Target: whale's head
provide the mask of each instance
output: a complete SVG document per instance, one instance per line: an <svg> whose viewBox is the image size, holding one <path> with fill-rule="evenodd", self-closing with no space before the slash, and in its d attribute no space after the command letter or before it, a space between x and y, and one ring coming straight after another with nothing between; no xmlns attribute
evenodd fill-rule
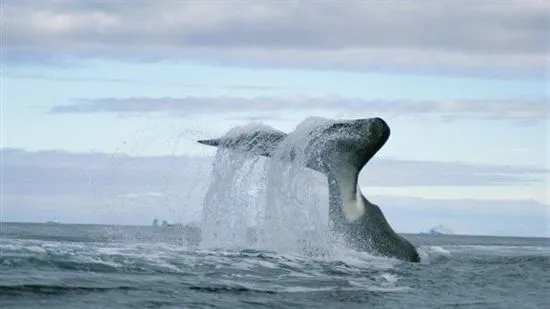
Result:
<svg viewBox="0 0 550 309"><path fill-rule="evenodd" d="M360 170L378 151L385 143L388 139L390 135L390 129L387 123L381 118L369 118L365 119L361 119L337 121L331 121L315 132L315 136L310 141L308 147L308 152L322 159L320 163L324 165L323 170L327 169L332 170L341 168L345 166L352 166Z"/></svg>

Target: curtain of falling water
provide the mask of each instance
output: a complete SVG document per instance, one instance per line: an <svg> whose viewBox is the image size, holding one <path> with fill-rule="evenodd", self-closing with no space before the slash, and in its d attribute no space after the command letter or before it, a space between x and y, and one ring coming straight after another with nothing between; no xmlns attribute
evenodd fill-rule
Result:
<svg viewBox="0 0 550 309"><path fill-rule="evenodd" d="M285 139L272 157L267 160L251 154L222 148L218 148L214 164L211 183L204 201L202 225L202 246L209 248L254 248L297 253L326 248L328 244L328 197L326 177L305 167L306 153L302 145L307 145L308 140L312 135L308 125L302 125ZM227 136L258 129L257 124L232 130Z"/></svg>
<svg viewBox="0 0 550 309"><path fill-rule="evenodd" d="M236 153L229 150L220 148L217 153L214 163L211 183L204 200L201 226L202 236L201 246L205 248L243 248L249 246L249 227L253 226L263 210L260 197L262 188L258 186L258 174L256 165L261 165L259 158L240 153Z"/></svg>
<svg viewBox="0 0 550 309"><path fill-rule="evenodd" d="M218 147L214 161L210 184L203 203L201 230L201 246L205 248L241 248L250 247L255 233L251 233L251 229L261 221L262 213L264 209L265 199L263 175L261 167L265 159L247 152L222 147ZM266 127L255 124L251 124L244 127L237 127L229 131L223 138L231 138L247 132L251 132ZM254 149L255 145L241 144L242 149Z"/></svg>
<svg viewBox="0 0 550 309"><path fill-rule="evenodd" d="M305 167L309 156L307 146L316 133L313 129L317 127L319 123L317 119L310 119L300 125L283 140L273 155L272 159L265 163L266 187L266 193L267 197L264 222L260 239L262 246L272 250L290 252L298 252L310 254L312 250L328 250L328 194L326 176Z"/></svg>

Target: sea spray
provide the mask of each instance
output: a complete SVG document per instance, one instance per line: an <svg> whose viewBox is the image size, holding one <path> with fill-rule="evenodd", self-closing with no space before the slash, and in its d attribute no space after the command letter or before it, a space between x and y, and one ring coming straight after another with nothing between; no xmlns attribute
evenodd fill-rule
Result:
<svg viewBox="0 0 550 309"><path fill-rule="evenodd" d="M318 252L325 252L328 248L328 194L325 176L306 167L307 162L310 158L308 146L311 138L317 134L314 129L320 120L311 118L301 124L281 142L272 155L272 159L266 162L264 170L266 181L266 203L265 216L260 235L260 244L262 248L274 250L281 252L296 252L310 254Z"/></svg>
<svg viewBox="0 0 550 309"><path fill-rule="evenodd" d="M262 166L265 159L248 152L219 147L214 160L210 186L207 191L203 204L201 228L201 247L206 248L242 248L249 247L254 237L250 231L261 219L264 207L265 197L261 171L257 166ZM244 127L238 127L231 130L224 136L225 140L246 132L250 132L260 127L256 124L251 124ZM255 145L240 145L244 147Z"/></svg>
<svg viewBox="0 0 550 309"><path fill-rule="evenodd" d="M267 160L252 153L260 153L266 148L260 136L256 136L251 132L275 130L269 127L253 124L233 129L220 140L231 143L231 148L218 147L213 169L211 184L204 200L202 227L202 246L212 248L240 248L244 247L296 253L326 252L328 248L328 194L325 176L306 168L306 162L312 158L309 143L315 135L321 119L309 119L301 124L279 144L277 148L270 152ZM246 140L237 137L247 135Z"/></svg>

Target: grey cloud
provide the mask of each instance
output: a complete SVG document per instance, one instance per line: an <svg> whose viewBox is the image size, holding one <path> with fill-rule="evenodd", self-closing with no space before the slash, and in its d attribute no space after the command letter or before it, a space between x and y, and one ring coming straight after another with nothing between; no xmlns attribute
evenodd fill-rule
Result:
<svg viewBox="0 0 550 309"><path fill-rule="evenodd" d="M64 194L88 194L94 192L99 194L106 193L127 194L137 192L160 192L184 189L180 186L192 184L196 180L207 179L209 174L211 158L201 157L174 156L156 157L132 157L124 155L97 153L75 153L60 151L49 151L29 152L18 149L2 149L0 154L2 158L3 187L4 193L49 195Z"/></svg>
<svg viewBox="0 0 550 309"><path fill-rule="evenodd" d="M546 205L530 200L488 200L474 199L452 200L389 196L371 196L372 200L380 206L390 223L398 232L415 233L425 231L434 226L442 224L458 234L540 237L550 237L548 225L547 209L550 205ZM145 197L129 200L86 198L79 196L41 196L37 197L9 194L3 194L2 221L26 221L43 222L48 220L57 219L65 223L71 222L78 223L126 224L130 225L139 224L150 225L154 217L171 222L188 222L200 220L201 204L196 205L186 199L173 200L160 198L154 199Z"/></svg>
<svg viewBox="0 0 550 309"><path fill-rule="evenodd" d="M443 117L448 120L465 117L478 117L500 119L533 120L547 119L550 115L550 109L545 99L521 100L459 100L437 101L405 101L371 100L347 98L333 96L329 97L292 97L288 98L272 97L241 98L237 97L194 97L174 98L170 97L156 98L137 97L133 98L113 98L81 99L72 104L54 106L49 112L58 114L69 113L99 113L103 112L126 113L165 112L186 116L201 113L217 114L222 113L248 113L252 112L261 113L290 110L299 111L311 110L352 111L356 114L374 114L388 116L435 115Z"/></svg>
<svg viewBox="0 0 550 309"><path fill-rule="evenodd" d="M523 236L527 237L538 236L550 237L550 230L548 226L547 208L550 206L536 201L519 199L513 200L485 199L432 199L404 196L371 196L370 199L382 207L387 218L392 225L398 227L406 227L405 232L417 233L441 224L449 228L457 234L480 235Z"/></svg>
<svg viewBox="0 0 550 309"><path fill-rule="evenodd" d="M98 153L74 153L58 151L49 151L29 152L22 150L5 148L1 150L2 162L3 192L7 194L41 195L74 194L88 195L92 193L103 194L131 195L137 192L146 193L178 192L182 194L191 187L204 189L208 184L213 161L211 157L165 156L151 157L135 157ZM535 167L519 166L486 165L463 163L400 160L388 158L378 158L365 169L360 179L362 185L385 186L467 186L490 185L529 185L543 182L549 170Z"/></svg>
<svg viewBox="0 0 550 309"><path fill-rule="evenodd" d="M19 149L5 149L1 150L2 196L2 221L44 221L56 218L64 222L132 224L150 224L153 217L182 222L199 220L204 195L208 186L212 164L212 157L186 157L180 156L148 157L131 157L100 153L74 153L58 151L29 152ZM381 206L392 225L400 232L419 232L437 224L444 224L456 232L464 234L489 234L535 236L548 235L546 210L549 206L530 200L430 199L402 196L369 195L369 199ZM524 184L545 182L543 176L548 170L530 167L516 167L493 165L476 165L465 163L449 163L422 161L405 161L386 158L380 158L370 164L361 180L362 184L382 186L409 186L422 185L426 186Z"/></svg>
<svg viewBox="0 0 550 309"><path fill-rule="evenodd" d="M539 168L496 165L489 165L465 163L461 162L441 162L386 159L378 159L369 164L359 177L362 185L383 186L488 186L508 185L512 184L519 185L528 185L544 182L544 179L550 174L550 170Z"/></svg>
<svg viewBox="0 0 550 309"><path fill-rule="evenodd" d="M33 2L4 0L4 57L9 61L62 61L66 58L106 58L139 61L153 61L165 59L205 61L237 65L316 68L320 69L442 72L504 76L544 76L545 53L548 36L547 18L550 13L549 7L536 0L472 3L466 4L462 1L422 1L393 3L360 1L340 2L320 2L313 5L306 1L157 1L119 2L66 0Z"/></svg>
<svg viewBox="0 0 550 309"><path fill-rule="evenodd" d="M249 85L243 84L223 85L215 86L217 85L195 84L184 84L177 82L162 81L142 79L132 79L110 78L86 77L81 76L63 77L54 75L40 74L8 74L3 74L3 78L44 80L68 82L88 82L111 83L133 84L144 85L169 85L178 86L179 88L200 89L214 89L237 90L247 90L251 91L258 90L258 91L265 90L280 90L289 89L289 87L282 87L263 85Z"/></svg>

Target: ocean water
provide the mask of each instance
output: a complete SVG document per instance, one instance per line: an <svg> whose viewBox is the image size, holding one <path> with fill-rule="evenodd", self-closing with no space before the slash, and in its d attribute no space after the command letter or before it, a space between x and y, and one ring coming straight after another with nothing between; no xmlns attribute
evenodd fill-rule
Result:
<svg viewBox="0 0 550 309"><path fill-rule="evenodd" d="M193 229L53 224L1 223L0 228L0 308L364 308L550 308L550 240L543 238L520 238L436 235L404 235L421 249L422 263L408 263L347 250L321 254L286 254L248 249L230 250L200 249L197 231Z"/></svg>

